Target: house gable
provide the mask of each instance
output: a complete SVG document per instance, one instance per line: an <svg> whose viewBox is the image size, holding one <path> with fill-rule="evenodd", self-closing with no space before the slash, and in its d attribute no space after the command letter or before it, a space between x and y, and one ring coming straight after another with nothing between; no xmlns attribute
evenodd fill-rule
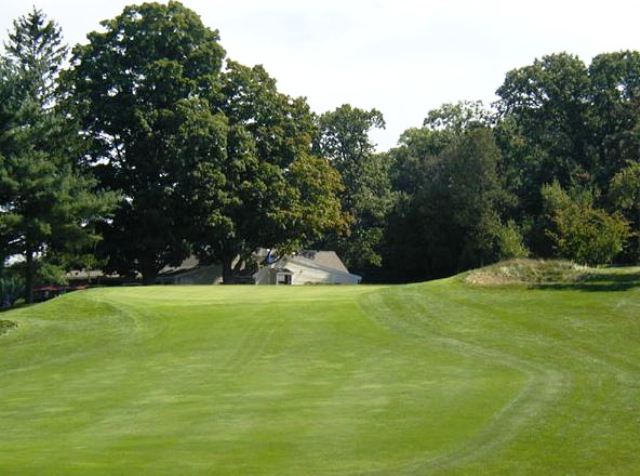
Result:
<svg viewBox="0 0 640 476"><path fill-rule="evenodd" d="M291 256L287 255L275 262L263 268L253 275L256 284L276 284L285 282L285 278L279 279L278 276L286 274L291 276L290 284L358 284L361 280L360 276L349 273L344 265L333 251L325 252L304 252Z"/></svg>

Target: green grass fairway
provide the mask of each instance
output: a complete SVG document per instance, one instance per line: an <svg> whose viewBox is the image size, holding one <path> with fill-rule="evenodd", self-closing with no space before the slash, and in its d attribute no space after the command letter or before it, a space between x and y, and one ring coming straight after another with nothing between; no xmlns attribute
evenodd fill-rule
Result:
<svg viewBox="0 0 640 476"><path fill-rule="evenodd" d="M471 286L456 278L409 286L299 287L150 287L98 289L74 293L46 303L0 314L0 319L17 322L0 336L0 475L148 475L205 474L254 475L551 474L640 474L640 270L605 271L591 280L530 288L522 286Z"/></svg>

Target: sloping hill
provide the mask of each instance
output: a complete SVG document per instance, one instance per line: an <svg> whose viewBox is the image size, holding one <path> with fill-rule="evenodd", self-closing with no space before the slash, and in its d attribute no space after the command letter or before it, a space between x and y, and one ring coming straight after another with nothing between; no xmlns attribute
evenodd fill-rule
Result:
<svg viewBox="0 0 640 476"><path fill-rule="evenodd" d="M531 287L472 285L462 277L416 285L387 287L167 287L103 289L74 293L40 305L1 314L3 319L19 324L0 337L0 474L395 474L634 474L640 470L640 274L638 270L605 270L586 279Z"/></svg>

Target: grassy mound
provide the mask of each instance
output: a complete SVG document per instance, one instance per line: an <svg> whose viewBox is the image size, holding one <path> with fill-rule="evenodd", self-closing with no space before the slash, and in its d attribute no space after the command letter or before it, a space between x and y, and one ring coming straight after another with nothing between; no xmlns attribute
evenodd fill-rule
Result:
<svg viewBox="0 0 640 476"><path fill-rule="evenodd" d="M588 268L568 261L552 260L516 259L502 262L468 272L463 276L466 283L482 286L498 286L512 284L534 284L573 283L585 280L593 272Z"/></svg>
<svg viewBox="0 0 640 476"><path fill-rule="evenodd" d="M390 287L225 287L203 286L98 289L73 293L39 305L9 311L5 316L20 325L0 338L0 474L40 475L181 474L318 475L327 474L636 474L640 469L640 284L637 270L609 270L595 279L546 288L470 286L459 279Z"/></svg>

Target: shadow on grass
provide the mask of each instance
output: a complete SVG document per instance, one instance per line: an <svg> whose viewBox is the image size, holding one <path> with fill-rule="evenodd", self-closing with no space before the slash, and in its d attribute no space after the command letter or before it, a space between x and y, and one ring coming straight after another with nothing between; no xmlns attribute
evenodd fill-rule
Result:
<svg viewBox="0 0 640 476"><path fill-rule="evenodd" d="M24 308L30 307L35 305L38 303L28 304L22 302L9 307L4 307L0 308L0 314L11 311Z"/></svg>
<svg viewBox="0 0 640 476"><path fill-rule="evenodd" d="M543 283L536 285L531 287L537 289L558 290L575 290L596 292L611 291L625 291L636 287L640 287L640 270L635 267L633 272L624 271L624 268L611 268L599 270L597 273L590 273L582 277L583 278L574 282L552 283Z"/></svg>
<svg viewBox="0 0 640 476"><path fill-rule="evenodd" d="M15 322L7 320L0 320L0 335L1 335L16 327L18 326Z"/></svg>

